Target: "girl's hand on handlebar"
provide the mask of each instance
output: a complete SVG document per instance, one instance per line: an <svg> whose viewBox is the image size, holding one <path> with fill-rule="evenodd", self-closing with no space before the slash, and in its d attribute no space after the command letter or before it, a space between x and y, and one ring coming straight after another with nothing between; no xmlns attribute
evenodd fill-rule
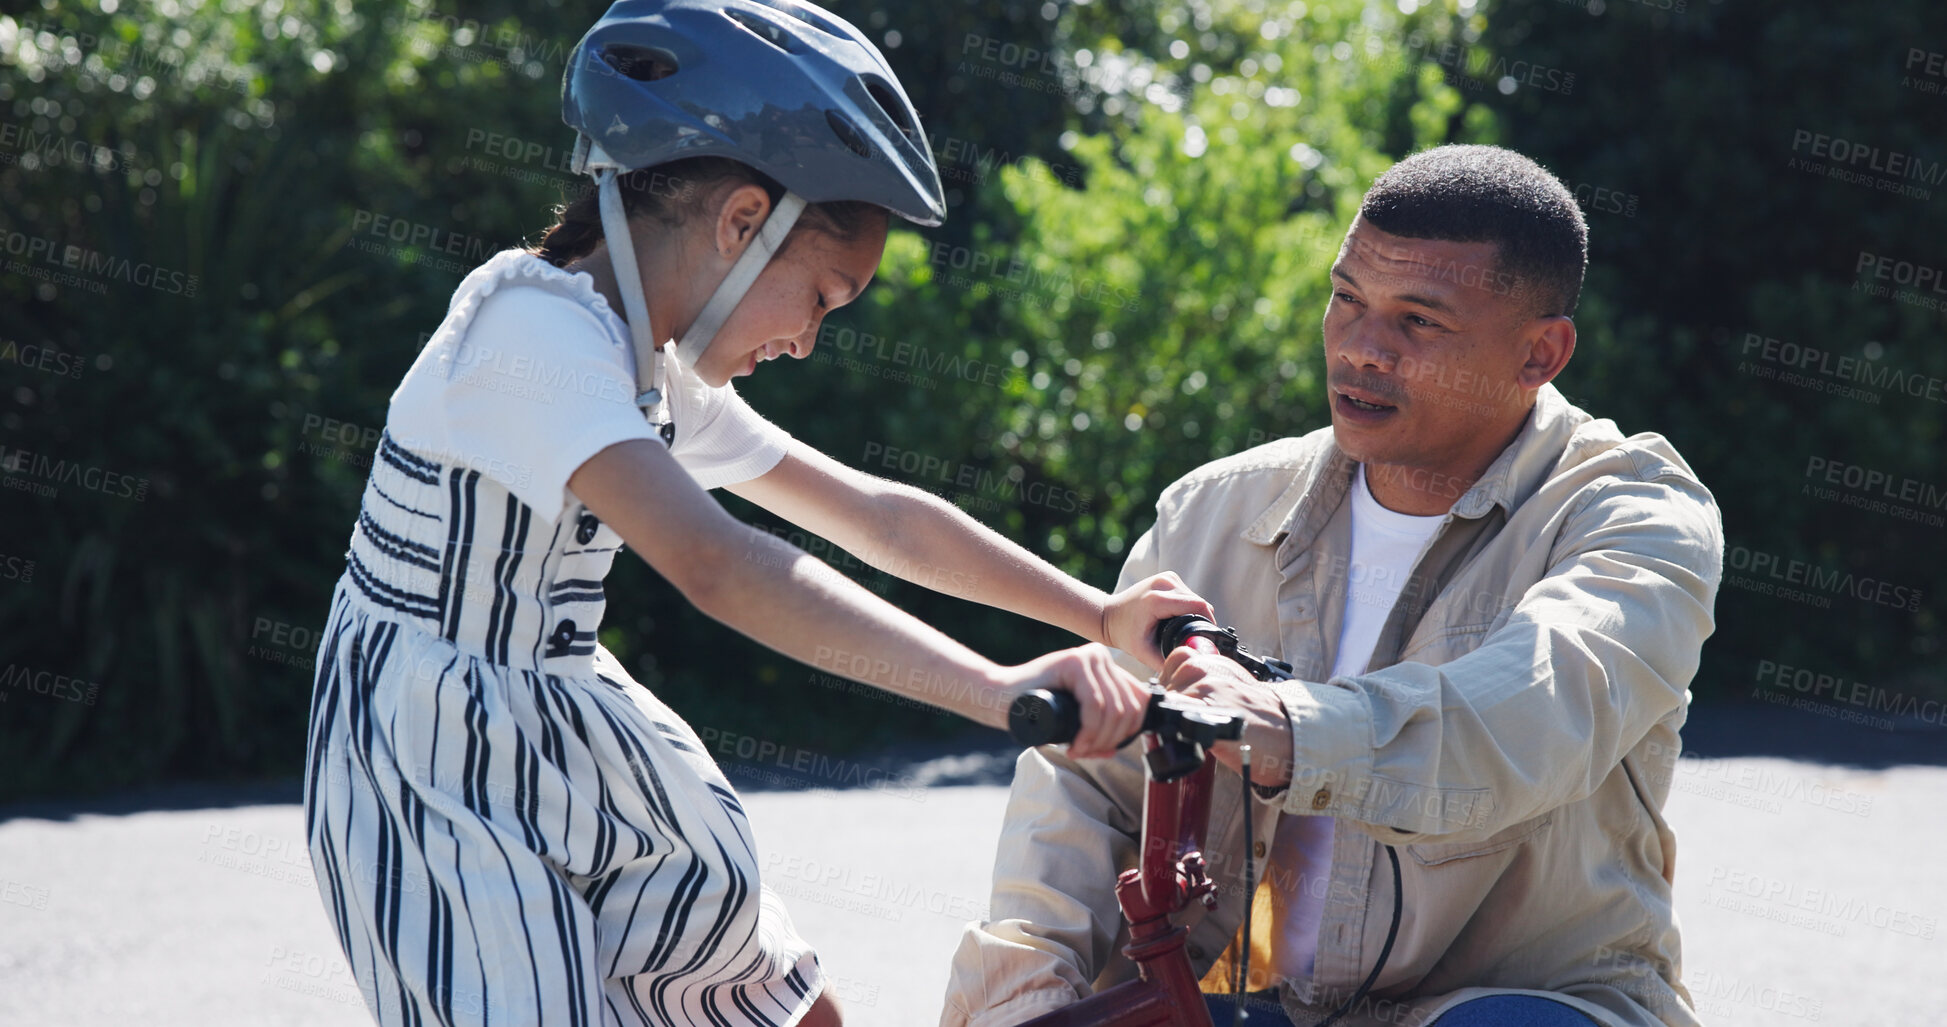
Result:
<svg viewBox="0 0 1947 1027"><path fill-rule="evenodd" d="M1118 743L1140 732L1150 695L1148 688L1115 663L1109 649L1098 643L1052 653L1002 672L1012 695L1037 687L1070 692L1080 704L1081 729L1067 751L1073 758L1096 758L1114 756Z"/></svg>
<svg viewBox="0 0 1947 1027"><path fill-rule="evenodd" d="M1161 669L1168 654L1160 652L1155 645L1154 636L1158 623L1178 615L1191 614L1214 619L1214 608L1206 601L1192 592L1174 572L1162 572L1109 597L1103 608L1104 642L1133 656L1152 669Z"/></svg>

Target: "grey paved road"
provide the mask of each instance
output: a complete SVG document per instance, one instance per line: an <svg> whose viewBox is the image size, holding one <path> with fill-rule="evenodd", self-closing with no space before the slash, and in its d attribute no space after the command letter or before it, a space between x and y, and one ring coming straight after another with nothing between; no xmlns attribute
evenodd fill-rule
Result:
<svg viewBox="0 0 1947 1027"><path fill-rule="evenodd" d="M0 1025L357 1025L369 1022L321 911L302 841L301 813L283 789L179 796L160 809L100 812L18 809L0 824ZM1682 760L1669 813L1682 838L1677 895L1687 944L1686 979L1711 1025L1936 1025L1947 1011L1947 768L1911 766L1859 771L1769 758ZM784 896L805 935L818 944L856 1027L932 1025L962 921L980 915L1005 790L996 784L747 792L768 879ZM920 780L966 780L966 773L930 774Z"/></svg>

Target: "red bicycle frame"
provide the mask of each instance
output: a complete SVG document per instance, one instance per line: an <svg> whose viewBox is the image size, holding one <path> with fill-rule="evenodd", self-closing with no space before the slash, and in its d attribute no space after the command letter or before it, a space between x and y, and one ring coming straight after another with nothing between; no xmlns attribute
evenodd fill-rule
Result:
<svg viewBox="0 0 1947 1027"><path fill-rule="evenodd" d="M1197 976L1184 950L1188 930L1170 923L1170 916L1186 908L1194 899L1215 908L1215 884L1209 879L1202 851L1215 763L1203 746L1164 739L1152 730L1143 734L1148 779L1144 799L1139 866L1119 874L1115 891L1119 906L1130 928L1130 941L1122 951L1137 964L1139 977L1099 992L1075 1004L1022 1023L1019 1027L1212 1027ZM1201 763L1186 773L1157 772L1159 767L1182 767L1184 759L1200 756ZM1218 652L1210 640L1197 636L1185 642L1205 651Z"/></svg>

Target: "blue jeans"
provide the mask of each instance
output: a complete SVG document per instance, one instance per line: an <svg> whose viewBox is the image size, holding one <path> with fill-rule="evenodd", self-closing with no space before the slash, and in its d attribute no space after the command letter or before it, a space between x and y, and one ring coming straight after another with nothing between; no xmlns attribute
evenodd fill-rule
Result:
<svg viewBox="0 0 1947 1027"><path fill-rule="evenodd" d="M1590 1027L1593 1020L1566 1004L1530 995L1496 995L1468 1001L1442 1014L1430 1027ZM1284 1014L1275 989L1247 994L1245 1023L1255 1027L1292 1027ZM1232 995L1205 995L1206 1003L1214 1027L1230 1027L1236 1005Z"/></svg>

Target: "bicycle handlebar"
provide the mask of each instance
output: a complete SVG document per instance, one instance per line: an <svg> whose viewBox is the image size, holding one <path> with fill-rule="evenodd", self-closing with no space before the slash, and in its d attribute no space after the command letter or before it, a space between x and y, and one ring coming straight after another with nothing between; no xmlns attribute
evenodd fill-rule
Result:
<svg viewBox="0 0 1947 1027"><path fill-rule="evenodd" d="M1208 747L1218 740L1235 740L1241 736L1242 720L1239 711L1213 706L1153 687L1140 733L1152 731ZM1080 703L1069 692L1035 688L1017 697L1008 712L1008 731L1015 741L1025 747L1073 741L1080 728Z"/></svg>
<svg viewBox="0 0 1947 1027"><path fill-rule="evenodd" d="M1256 657L1240 642L1233 628L1221 627L1206 619L1195 615L1181 615L1159 622L1155 639L1159 649L1166 654L1177 648L1202 640L1207 641L1215 652L1228 657L1261 681L1289 680L1296 676L1291 666L1283 660Z"/></svg>
<svg viewBox="0 0 1947 1027"><path fill-rule="evenodd" d="M1152 686L1151 696L1140 733L1152 731L1208 747L1218 740L1234 740L1241 737L1242 717L1238 711L1205 705ZM1229 657L1261 680L1283 680L1294 676L1288 663L1257 658L1239 642L1233 629L1221 628L1205 618L1184 614L1158 623L1155 641L1164 654L1184 646ZM1072 742L1080 728L1080 705L1069 692L1035 689L1018 696L1008 711L1008 731L1015 741L1024 746Z"/></svg>

